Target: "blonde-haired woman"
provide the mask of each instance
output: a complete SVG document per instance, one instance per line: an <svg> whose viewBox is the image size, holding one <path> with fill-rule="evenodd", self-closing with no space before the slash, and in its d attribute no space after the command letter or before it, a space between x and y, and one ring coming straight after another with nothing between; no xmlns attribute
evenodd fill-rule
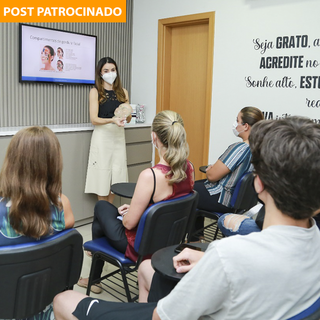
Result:
<svg viewBox="0 0 320 320"><path fill-rule="evenodd" d="M98 201L95 207L94 214L94 220L92 226L92 238L107 237L110 243L119 251L124 253L133 260L137 258L137 254L134 250L134 243L136 234L137 226L143 213L149 205L162 201L182 196L189 193L193 190L194 178L194 171L192 165L187 159L189 152L183 121L180 115L172 111L166 110L157 114L153 121L151 129L152 142L158 150L160 159L159 163L153 167L144 170L140 173L132 200L130 205L125 204L118 208L105 201ZM102 270L103 264L102 260L95 270L94 278L98 278ZM86 287L89 279L80 278L78 285ZM96 293L102 292L100 288L93 286L92 291ZM123 220L116 219L118 215L123 216Z"/></svg>
<svg viewBox="0 0 320 320"><path fill-rule="evenodd" d="M30 242L48 236L65 229L70 228L74 225L74 218L68 198L61 193L62 156L59 141L53 132L48 127L32 127L23 129L14 135L9 144L0 175L0 246L12 245ZM50 318L49 314L52 312L52 306L48 306L45 311L38 314L34 319L43 318Z"/></svg>
<svg viewBox="0 0 320 320"><path fill-rule="evenodd" d="M258 108L252 107L244 107L238 114L235 122L233 125L233 131L236 136L241 138L243 142L235 143L228 147L224 154L219 158L215 164L207 167L207 179L203 180L199 180L195 182L194 188L199 194L199 198L198 209L221 212L229 212L233 209L229 207L232 194L237 181L244 172L251 170L251 153L248 140L251 128L255 123L263 119L263 114ZM138 272L139 292L139 302L147 302L152 280L154 274L154 270L151 265L150 260L145 260L140 264ZM157 288L160 295L156 297L151 297L150 301L157 300L159 296L165 295L164 292L169 293L175 284L170 281L166 285L166 280L162 278L162 288ZM203 228L204 218L199 216L196 222L195 230ZM198 240L198 237L195 237L191 240Z"/></svg>

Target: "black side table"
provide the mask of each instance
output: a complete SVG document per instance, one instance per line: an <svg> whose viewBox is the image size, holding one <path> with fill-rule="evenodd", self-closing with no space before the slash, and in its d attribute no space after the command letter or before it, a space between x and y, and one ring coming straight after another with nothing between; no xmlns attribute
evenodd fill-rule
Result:
<svg viewBox="0 0 320 320"><path fill-rule="evenodd" d="M173 265L173 260L171 259L179 253L175 253L175 248L179 245L174 245L172 246L166 247L157 251L152 255L151 262L152 266L156 272L160 273L163 276L169 279L176 281L180 281L181 279L185 274L183 273L177 273ZM200 247L203 252L207 249L209 243L192 243L191 245L193 246Z"/></svg>
<svg viewBox="0 0 320 320"><path fill-rule="evenodd" d="M136 183L124 182L122 183L118 183L111 185L111 191L115 194L122 197L128 198L132 198L133 196L136 185Z"/></svg>
<svg viewBox="0 0 320 320"><path fill-rule="evenodd" d="M199 172L200 171L204 173L206 173L206 170L207 166L200 166L199 168Z"/></svg>

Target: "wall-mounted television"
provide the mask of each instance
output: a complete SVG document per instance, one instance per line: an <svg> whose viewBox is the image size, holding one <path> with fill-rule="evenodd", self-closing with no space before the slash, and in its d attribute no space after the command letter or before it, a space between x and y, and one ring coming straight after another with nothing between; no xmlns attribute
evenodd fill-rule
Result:
<svg viewBox="0 0 320 320"><path fill-rule="evenodd" d="M19 24L20 40L20 67L19 82L26 82L54 83L61 84L87 84L91 85L95 84L96 49L97 37L92 35L88 35L72 32L24 24Z"/></svg>

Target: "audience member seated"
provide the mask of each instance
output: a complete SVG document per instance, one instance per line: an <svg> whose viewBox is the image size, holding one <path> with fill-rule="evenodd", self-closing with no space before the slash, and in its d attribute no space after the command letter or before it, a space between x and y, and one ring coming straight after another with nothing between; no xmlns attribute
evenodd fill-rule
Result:
<svg viewBox="0 0 320 320"><path fill-rule="evenodd" d="M199 194L198 209L213 212L227 213L232 211L230 203L234 189L239 179L245 172L252 171L251 160L251 153L249 145L249 136L253 125L259 121L265 119L262 113L258 108L252 107L244 107L239 113L233 125L233 131L236 136L241 138L243 142L238 142L230 145L214 164L207 167L206 172L207 179L196 181L194 188ZM198 217L196 221L195 230L203 229L204 217ZM196 238L191 239L196 241Z"/></svg>
<svg viewBox="0 0 320 320"><path fill-rule="evenodd" d="M178 274L188 272L169 294L157 303L119 303L97 300L75 292L67 291L56 296L53 302L56 320L67 319L123 319L129 315L131 319L280 319L288 319L306 309L319 298L320 286L320 253L319 248L320 234L313 217L320 212L319 181L320 169L319 155L320 143L320 125L304 118L292 117L286 119L261 121L253 127L249 138L255 172L254 186L258 196L265 204L265 217L262 231L243 236L228 237L211 243L205 253L194 250L185 249L172 260Z"/></svg>
<svg viewBox="0 0 320 320"><path fill-rule="evenodd" d="M142 262L139 267L138 272L139 296L139 302L156 302L168 294L175 286L177 282L169 281L163 277L156 275L157 279L153 278L155 272L151 264L151 260L147 259ZM221 217L233 216L232 223L232 227L237 230L229 230L230 226L221 229L222 233L227 236L231 235L240 234L248 234L252 232L257 232L262 230L262 224L260 229L255 220L250 217L256 216L261 212L264 218L264 208L262 204L258 204L247 212L242 215L236 214L226 214ZM153 287L157 287L150 294L150 290L152 281L153 279ZM245 220L239 227L240 228L236 229L240 223L239 221L242 221ZM156 286L158 282L161 282L161 287ZM248 221L248 224L244 223ZM221 220L219 218L218 222Z"/></svg>
<svg viewBox="0 0 320 320"><path fill-rule="evenodd" d="M61 231L74 226L74 218L68 198L61 193L62 187L62 156L59 141L53 132L48 127L30 127L22 130L15 134L9 144L0 175L0 246L14 245L34 241ZM50 319L50 314L53 318L52 305L50 305L41 313L33 317L32 320L43 319Z"/></svg>
<svg viewBox="0 0 320 320"><path fill-rule="evenodd" d="M138 255L134 250L134 244L136 233L138 223L143 213L149 205L162 201L182 196L188 194L193 190L194 180L194 171L192 165L187 159L189 152L189 148L186 139L186 134L181 116L175 112L167 110L157 114L152 123L152 142L159 152L160 162L152 168L146 169L140 173L132 200L130 205L125 204L118 208L106 201L98 201L94 210L94 220L92 226L92 235L93 239L102 237L106 237L113 247L135 261ZM98 261L96 269L94 271L94 279L100 278L104 261ZM88 278L80 278L78 285L86 288L88 284ZM91 290L96 293L99 293L103 290L98 286L92 286ZM123 220L117 219L119 215L123 217Z"/></svg>

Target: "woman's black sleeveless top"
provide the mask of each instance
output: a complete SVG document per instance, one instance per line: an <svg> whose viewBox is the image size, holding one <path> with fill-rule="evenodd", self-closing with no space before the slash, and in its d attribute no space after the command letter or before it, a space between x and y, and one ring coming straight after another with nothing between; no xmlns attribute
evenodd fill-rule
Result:
<svg viewBox="0 0 320 320"><path fill-rule="evenodd" d="M114 112L117 107L122 103L118 101L115 92L112 90L105 90L107 97L107 98L101 105L100 103L99 108L98 117L103 118L111 118L114 116Z"/></svg>

